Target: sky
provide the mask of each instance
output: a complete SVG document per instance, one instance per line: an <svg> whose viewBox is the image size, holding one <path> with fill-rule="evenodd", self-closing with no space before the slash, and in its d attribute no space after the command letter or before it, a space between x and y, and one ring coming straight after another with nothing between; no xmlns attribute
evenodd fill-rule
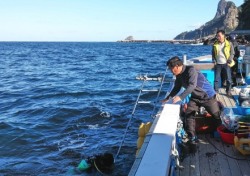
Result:
<svg viewBox="0 0 250 176"><path fill-rule="evenodd" d="M138 0L0 0L0 41L111 41L124 40L127 36L132 36L136 39L141 40L165 40L172 39L179 34L185 31L190 31L199 27L214 18L219 0ZM236 6L241 6L245 0L232 0Z"/></svg>

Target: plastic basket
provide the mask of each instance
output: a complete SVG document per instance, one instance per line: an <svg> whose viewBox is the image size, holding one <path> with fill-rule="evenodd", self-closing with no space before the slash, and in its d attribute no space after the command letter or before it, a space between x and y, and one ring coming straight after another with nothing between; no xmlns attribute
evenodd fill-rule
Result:
<svg viewBox="0 0 250 176"><path fill-rule="evenodd" d="M228 144L234 144L234 136L235 136L233 132L228 131L223 125L220 125L217 129L218 133L219 133L222 140L224 142ZM247 137L247 135L243 134L239 135L236 135L240 138L243 137Z"/></svg>

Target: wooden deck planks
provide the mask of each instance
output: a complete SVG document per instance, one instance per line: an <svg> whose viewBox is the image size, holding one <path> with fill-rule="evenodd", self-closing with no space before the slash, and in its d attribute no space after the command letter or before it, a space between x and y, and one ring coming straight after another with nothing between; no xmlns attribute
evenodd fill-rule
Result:
<svg viewBox="0 0 250 176"><path fill-rule="evenodd" d="M213 144L215 148L214 149L216 153L217 159L218 157L218 162L220 170L220 175L223 176L232 176L231 173L228 161L226 156L220 152L225 152L223 146L222 141L218 138L209 138L209 141L212 146ZM218 148L221 151L217 151Z"/></svg>
<svg viewBox="0 0 250 176"><path fill-rule="evenodd" d="M221 102L224 106L224 107L233 108L231 107L236 107L236 103L233 97L235 94L234 90L233 92L232 90L231 92L233 96L228 96L227 97L226 92L224 88L220 88L219 90L219 94L216 95L217 100Z"/></svg>
<svg viewBox="0 0 250 176"><path fill-rule="evenodd" d="M223 142L219 137L215 138L211 137L209 134L200 134L199 137L200 143L199 141L198 147L199 147L198 151L194 156L190 156L184 159L185 160L179 164L184 168L177 171L177 175L181 176L185 176L187 175L191 176L195 175L208 176L212 175L215 176L250 176L250 155L243 156L240 152L233 146L235 145L230 145ZM227 108L236 108L236 102L234 98L237 97L236 93L231 90L232 96L227 96L224 88L220 88L218 93L216 97L218 101L219 101Z"/></svg>
<svg viewBox="0 0 250 176"><path fill-rule="evenodd" d="M188 176L200 176L199 160L199 156L198 152L194 155L192 155L186 158L185 158L183 162L181 162L181 166L182 168L178 170L177 169L177 174L175 175Z"/></svg>
<svg viewBox="0 0 250 176"><path fill-rule="evenodd" d="M220 171L219 164L217 156L217 154L214 148L210 146L210 144L207 139L205 135L202 135L200 136L201 144L198 146L203 145L204 145L204 151L203 155L200 155L200 161L203 160L204 160L203 162L207 164L203 165L200 165L200 169L202 169L204 167L209 169L206 174L205 173L201 173L201 175L206 175L220 176Z"/></svg>
<svg viewBox="0 0 250 176"><path fill-rule="evenodd" d="M205 136L205 139L208 143L208 145L206 145L207 149L206 157L207 157L209 164L210 171L211 175L216 176L220 176L221 174L220 169L219 158L218 158L216 149L213 146L212 148L209 140L208 142L207 138L210 136L206 135L208 136Z"/></svg>
<svg viewBox="0 0 250 176"><path fill-rule="evenodd" d="M240 154L238 150L236 148L232 147L233 152L235 157L240 159L238 160L237 160L239 168L240 168L242 176L243 175L250 175L250 164L249 166L250 157L246 156Z"/></svg>
<svg viewBox="0 0 250 176"><path fill-rule="evenodd" d="M209 175L218 176L250 176L250 156L245 156L239 153L233 145L226 144L219 138L213 138L208 134L200 134L199 137L198 152L194 156L190 156L184 159L185 160L179 164L185 168L183 169L177 169L177 174L175 175L184 176L188 175L191 176L197 175L204 176L211 176ZM236 160L238 159L246 159L244 160Z"/></svg>
<svg viewBox="0 0 250 176"><path fill-rule="evenodd" d="M242 174L240 170L240 168L238 164L237 160L236 160L230 157L235 157L234 153L232 149L232 146L227 144L224 144L223 147L224 149L226 154L228 155L227 158L230 168L231 174L233 176L241 176Z"/></svg>
<svg viewBox="0 0 250 176"><path fill-rule="evenodd" d="M206 156L207 150L207 146L208 144L202 136L200 136L199 139L200 141L198 147L199 147L198 151L199 159L199 165L200 175L203 176L211 176L211 172L210 170L208 158Z"/></svg>
<svg viewBox="0 0 250 176"><path fill-rule="evenodd" d="M196 176L199 176L200 174L200 168L199 161L199 157L198 153L195 153L195 155L190 156L190 173L189 171L190 175Z"/></svg>
<svg viewBox="0 0 250 176"><path fill-rule="evenodd" d="M182 168L176 171L178 172L177 175L188 176L190 175L189 171L191 167L190 166L190 161L191 157L189 157L185 159L181 162L180 163L180 164Z"/></svg>

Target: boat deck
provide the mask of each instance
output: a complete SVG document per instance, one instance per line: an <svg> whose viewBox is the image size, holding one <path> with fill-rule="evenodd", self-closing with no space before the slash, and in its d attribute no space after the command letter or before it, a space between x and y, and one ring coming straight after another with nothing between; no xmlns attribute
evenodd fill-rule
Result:
<svg viewBox="0 0 250 176"><path fill-rule="evenodd" d="M176 170L176 175L183 176L192 176L196 175L203 176L250 176L250 155L243 155L236 149L234 145L227 144L223 142L219 136L215 133L211 134L199 134L198 136L199 140L197 153L195 155L186 157L180 164L181 167ZM237 97L236 93L232 90L232 96L227 96L224 88L219 89L219 94L217 94L217 100L221 102L225 107L231 108L236 107L236 103L233 97Z"/></svg>
<svg viewBox="0 0 250 176"><path fill-rule="evenodd" d="M213 137L208 134L201 134L197 137L199 138L198 151L195 155L186 157L180 164L181 167L176 170L176 175L183 176L196 176L194 175L201 176L250 176L250 155L243 155L232 145L226 144L218 137Z"/></svg>
<svg viewBox="0 0 250 176"><path fill-rule="evenodd" d="M220 87L219 92L216 96L217 100L220 101L223 105L225 107L229 108L236 107L236 102L233 97L234 96L238 96L237 95L235 91L231 91L232 95L232 96L227 96L226 92L224 88L221 88Z"/></svg>

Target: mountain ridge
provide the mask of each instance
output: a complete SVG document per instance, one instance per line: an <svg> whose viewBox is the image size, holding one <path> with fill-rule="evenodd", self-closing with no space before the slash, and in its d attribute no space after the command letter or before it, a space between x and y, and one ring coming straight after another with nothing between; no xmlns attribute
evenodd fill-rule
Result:
<svg viewBox="0 0 250 176"><path fill-rule="evenodd" d="M173 39L178 40L182 39L186 40L199 39L204 39L209 38L212 34L213 36L216 34L217 30L222 29L226 31L226 33L228 33L235 30L239 24L239 18L238 20L239 14L239 9L232 1L220 0L218 4L216 13L213 19L207 22L203 25L195 30L182 32L182 33L178 35Z"/></svg>

